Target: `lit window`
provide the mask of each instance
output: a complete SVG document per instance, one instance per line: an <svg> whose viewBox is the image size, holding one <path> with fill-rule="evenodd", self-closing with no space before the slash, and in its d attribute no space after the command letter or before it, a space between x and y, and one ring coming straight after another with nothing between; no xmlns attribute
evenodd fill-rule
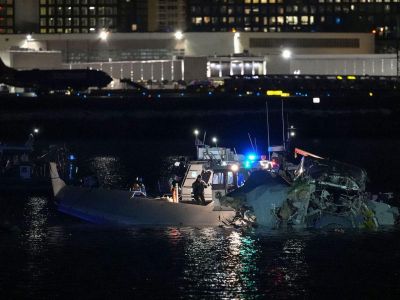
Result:
<svg viewBox="0 0 400 300"><path fill-rule="evenodd" d="M224 184L224 173L220 172L217 172L213 174L212 184Z"/></svg>
<svg viewBox="0 0 400 300"><path fill-rule="evenodd" d="M298 23L298 17L296 16L286 16L286 24L291 25L297 25Z"/></svg>

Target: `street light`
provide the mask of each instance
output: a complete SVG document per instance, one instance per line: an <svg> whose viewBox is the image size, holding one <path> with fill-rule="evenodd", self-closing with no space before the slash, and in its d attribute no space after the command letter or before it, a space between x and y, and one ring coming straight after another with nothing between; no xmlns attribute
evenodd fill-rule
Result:
<svg viewBox="0 0 400 300"><path fill-rule="evenodd" d="M212 140L213 143L215 143L215 147L217 147L217 141L218 141L216 137L213 137Z"/></svg>
<svg viewBox="0 0 400 300"><path fill-rule="evenodd" d="M285 49L281 52L283 53L281 54L284 59L290 59L292 55L292 53L289 49Z"/></svg>
<svg viewBox="0 0 400 300"><path fill-rule="evenodd" d="M194 132L194 134L196 137L197 138L199 134L199 130L195 129Z"/></svg>
<svg viewBox="0 0 400 300"><path fill-rule="evenodd" d="M34 128L33 131L33 133L38 134L39 133L39 129L38 128Z"/></svg>
<svg viewBox="0 0 400 300"><path fill-rule="evenodd" d="M183 35L182 31L178 30L179 31L176 31L174 35L177 40L182 40L183 39Z"/></svg>
<svg viewBox="0 0 400 300"><path fill-rule="evenodd" d="M296 136L296 129L292 124L288 129L288 139L293 138Z"/></svg>
<svg viewBox="0 0 400 300"><path fill-rule="evenodd" d="M99 38L103 41L106 41L108 38L109 33L108 31L103 29L104 30L101 30L99 34Z"/></svg>

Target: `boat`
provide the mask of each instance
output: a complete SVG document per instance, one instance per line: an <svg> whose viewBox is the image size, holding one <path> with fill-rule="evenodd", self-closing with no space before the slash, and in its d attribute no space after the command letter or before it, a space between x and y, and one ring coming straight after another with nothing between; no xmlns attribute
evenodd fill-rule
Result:
<svg viewBox="0 0 400 300"><path fill-rule="evenodd" d="M34 135L32 132L24 144L4 144L0 143L0 192L14 192L18 191L25 192L47 192L51 190L48 168L46 161L36 153L33 146L34 142Z"/></svg>
<svg viewBox="0 0 400 300"><path fill-rule="evenodd" d="M217 226L229 224L237 213L231 208L225 208L216 203L210 203L206 206L196 205L191 203L171 202L163 198L155 198L139 196L130 191L122 190L116 190L68 185L60 177L56 162L50 162L50 176L57 209L61 212L92 223L110 225L158 226Z"/></svg>

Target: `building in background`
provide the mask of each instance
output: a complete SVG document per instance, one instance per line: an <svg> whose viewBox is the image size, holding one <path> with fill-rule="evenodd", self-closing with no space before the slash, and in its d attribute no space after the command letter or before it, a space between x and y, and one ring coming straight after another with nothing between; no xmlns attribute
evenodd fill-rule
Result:
<svg viewBox="0 0 400 300"><path fill-rule="evenodd" d="M303 1L297 0L283 1L285 0L187 0L187 31L215 32L222 31L255 32L371 32L375 33L379 51L392 52L397 49L397 37L399 36L400 4L399 0L307 0Z"/></svg>
<svg viewBox="0 0 400 300"><path fill-rule="evenodd" d="M400 35L400 0L238 0L17 0L0 0L0 33L95 33L103 29L113 32L171 32L175 31L198 32L340 32L353 32L374 33L376 38L377 52L395 52L398 47L397 39Z"/></svg>
<svg viewBox="0 0 400 300"><path fill-rule="evenodd" d="M223 78L233 75L308 74L396 75L396 55L382 56L374 55L374 36L370 33L302 33L222 32L211 33L205 32L190 33L186 32L179 36L175 32L157 33L108 33L106 40L97 34L33 34L29 36L23 35L11 35L1 37L0 54L6 64L20 69L45 68L100 68L116 79L126 79L146 81L183 80L189 81L210 78ZM284 52L292 55L281 56Z"/></svg>
<svg viewBox="0 0 400 300"><path fill-rule="evenodd" d="M175 0L0 0L0 14L4 15L0 22L0 31L7 34L0 36L0 55L7 64L22 69L34 68L36 63L40 68L79 67L102 68L115 78L129 78L133 80L162 80L218 78L234 75L297 74L338 74L391 75L399 73L399 57L389 54L382 56L376 55L375 40L393 42L398 18L396 10L400 0L376 0L372 2L361 2L366 0L321 0L303 3L293 0ZM390 43L384 45L389 53L399 48L397 41L391 50ZM291 50L291 59L281 57L282 50ZM346 31L359 31L352 34Z"/></svg>
<svg viewBox="0 0 400 300"><path fill-rule="evenodd" d="M116 31L117 27L118 7L118 1L116 0L61 0L40 0L40 33L83 33L96 32L100 29L104 28L110 31Z"/></svg>
<svg viewBox="0 0 400 300"><path fill-rule="evenodd" d="M159 31L166 32L181 31L186 30L186 0L148 0L148 20L148 31L152 32Z"/></svg>
<svg viewBox="0 0 400 300"><path fill-rule="evenodd" d="M96 33L100 30L106 30L110 32L169 32L186 29L186 0L180 0L17 0L0 0L0 33L40 33L45 34Z"/></svg>
<svg viewBox="0 0 400 300"><path fill-rule="evenodd" d="M15 32L14 29L14 0L0 0L0 34L10 34Z"/></svg>

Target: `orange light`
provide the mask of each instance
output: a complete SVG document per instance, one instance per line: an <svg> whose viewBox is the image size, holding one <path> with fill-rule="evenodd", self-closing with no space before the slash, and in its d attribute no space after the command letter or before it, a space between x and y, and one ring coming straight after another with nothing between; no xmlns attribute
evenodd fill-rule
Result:
<svg viewBox="0 0 400 300"><path fill-rule="evenodd" d="M375 29L371 31L373 32L371 33L376 34L376 30Z"/></svg>

